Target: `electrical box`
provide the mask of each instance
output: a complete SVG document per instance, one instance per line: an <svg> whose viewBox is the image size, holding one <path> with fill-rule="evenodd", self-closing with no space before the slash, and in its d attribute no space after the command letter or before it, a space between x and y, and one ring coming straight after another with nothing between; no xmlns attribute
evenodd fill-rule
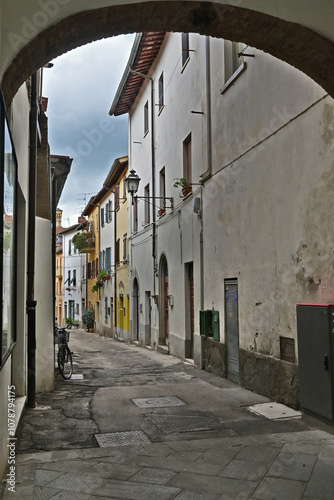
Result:
<svg viewBox="0 0 334 500"><path fill-rule="evenodd" d="M298 345L299 374L300 388L300 403L302 410L320 418L334 426L334 396L333 392L334 370L334 304L317 304L307 303L305 304L297 304L297 323Z"/></svg>
<svg viewBox="0 0 334 500"><path fill-rule="evenodd" d="M207 337L213 337L213 339L218 341L220 340L219 319L219 311L213 310L201 310L200 313L200 335Z"/></svg>

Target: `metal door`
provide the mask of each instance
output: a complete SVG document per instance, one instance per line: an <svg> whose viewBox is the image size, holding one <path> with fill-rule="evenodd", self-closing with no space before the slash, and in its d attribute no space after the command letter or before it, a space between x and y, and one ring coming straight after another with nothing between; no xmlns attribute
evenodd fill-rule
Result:
<svg viewBox="0 0 334 500"><path fill-rule="evenodd" d="M331 346L331 315L332 311L329 307L317 305L297 305L297 312L298 347L300 388L300 403L302 408L330 420L333 420L333 403L332 380L333 373Z"/></svg>
<svg viewBox="0 0 334 500"><path fill-rule="evenodd" d="M225 332L227 355L227 374L229 379L238 382L239 380L239 334L238 311L238 286L237 279L233 279L229 280L225 280Z"/></svg>

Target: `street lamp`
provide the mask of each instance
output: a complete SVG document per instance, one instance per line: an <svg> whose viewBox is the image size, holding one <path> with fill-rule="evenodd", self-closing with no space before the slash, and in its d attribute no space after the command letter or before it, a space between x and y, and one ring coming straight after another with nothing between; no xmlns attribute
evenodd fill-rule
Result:
<svg viewBox="0 0 334 500"><path fill-rule="evenodd" d="M139 187L139 183L141 179L139 177L135 170L131 170L128 176L125 180L125 181L127 188L128 193L131 195L132 201L132 205L134 205L134 196L137 192ZM155 200L156 199L169 200L171 204L171 206L165 208L169 208L173 209L173 197L160 197L136 196L137 199L142 199L147 200L151 199Z"/></svg>
<svg viewBox="0 0 334 500"><path fill-rule="evenodd" d="M132 201L132 206L134 203L133 196L138 190L140 180L141 180L134 170L132 169L129 174L125 181L128 193L131 195Z"/></svg>

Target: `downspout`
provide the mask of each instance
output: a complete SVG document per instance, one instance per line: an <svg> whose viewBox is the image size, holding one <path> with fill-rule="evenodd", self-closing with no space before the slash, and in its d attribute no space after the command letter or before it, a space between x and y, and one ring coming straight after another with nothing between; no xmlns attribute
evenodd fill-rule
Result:
<svg viewBox="0 0 334 500"><path fill-rule="evenodd" d="M38 117L37 94L37 73L34 73L31 78L31 105L29 126L30 130L29 176L29 201L28 224L28 238L27 261L27 302L28 336L28 380L27 403L29 407L34 408L36 404L35 400L36 392L36 302L34 298L35 264L35 239L36 195L37 148L37 133Z"/></svg>
<svg viewBox="0 0 334 500"><path fill-rule="evenodd" d="M153 295L157 294L156 293L155 273L156 271L156 222L155 189L155 181L156 183L155 174L155 133L154 110L154 79L149 77L151 81L151 121L152 125L151 142L151 150L152 172L152 195L153 199L152 212L153 216L152 239L152 246L153 268Z"/></svg>

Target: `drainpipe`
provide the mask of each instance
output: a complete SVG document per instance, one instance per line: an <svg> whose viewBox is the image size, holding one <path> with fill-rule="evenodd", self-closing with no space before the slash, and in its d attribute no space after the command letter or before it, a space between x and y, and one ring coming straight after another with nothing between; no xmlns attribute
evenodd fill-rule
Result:
<svg viewBox="0 0 334 500"><path fill-rule="evenodd" d="M206 36L205 41L206 74L206 115L207 137L207 171L201 176L203 182L212 176L212 127L211 104L211 72L210 49L210 37ZM204 253L203 208L203 189L201 189L201 199L200 222L200 300L200 309L203 310L205 306L204 301L205 294L204 263ZM204 349L203 344L204 340L201 336L200 368L205 369Z"/></svg>
<svg viewBox="0 0 334 500"><path fill-rule="evenodd" d="M34 73L31 78L31 101L30 120L29 124L30 130L29 178L29 196L28 229L27 269L27 308L28 330L28 382L27 403L29 407L34 408L36 404L35 402L36 390L36 306L37 302L34 299L35 263L35 234L36 200L36 182L37 160L37 133L38 117L37 94L37 73Z"/></svg>
<svg viewBox="0 0 334 500"><path fill-rule="evenodd" d="M151 82L151 121L152 127L151 140L151 144L152 180L152 193L153 201L152 210L153 216L152 239L152 246L153 268L153 293L155 296L155 282L156 260L156 221L155 192L155 150L155 134L154 111L154 82L152 78L150 78Z"/></svg>
<svg viewBox="0 0 334 500"><path fill-rule="evenodd" d="M116 198L114 194L114 267L115 271L114 282L114 328L116 331L116 335L118 338L117 325L117 302L116 298L117 292L117 269L116 258L116 254L115 249L116 251L117 231L117 213L115 204Z"/></svg>

